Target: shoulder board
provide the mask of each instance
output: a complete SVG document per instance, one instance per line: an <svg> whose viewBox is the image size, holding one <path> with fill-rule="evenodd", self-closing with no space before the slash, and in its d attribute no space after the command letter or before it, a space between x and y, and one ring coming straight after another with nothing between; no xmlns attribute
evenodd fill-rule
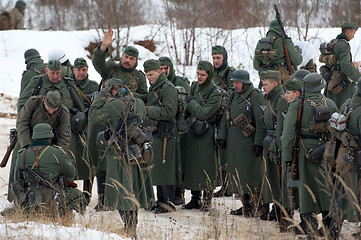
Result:
<svg viewBox="0 0 361 240"><path fill-rule="evenodd" d="M116 100L116 98L110 98L106 101L110 102Z"/></svg>
<svg viewBox="0 0 361 240"><path fill-rule="evenodd" d="M183 81L188 82L188 78L184 76L177 76L177 78L182 80Z"/></svg>
<svg viewBox="0 0 361 240"><path fill-rule="evenodd" d="M74 82L74 79L69 77L63 77L63 81L64 80L71 82Z"/></svg>
<svg viewBox="0 0 361 240"><path fill-rule="evenodd" d="M69 109L62 104L60 106L61 110L62 109L68 113L69 115Z"/></svg>
<svg viewBox="0 0 361 240"><path fill-rule="evenodd" d="M233 72L237 70L233 67L229 67L229 71Z"/></svg>
<svg viewBox="0 0 361 240"><path fill-rule="evenodd" d="M62 147L61 147L57 145L52 145L50 146L60 150L61 151L65 154L67 154Z"/></svg>
<svg viewBox="0 0 361 240"><path fill-rule="evenodd" d="M256 88L254 88L254 92L255 91L259 93L262 93L263 95L263 93L260 89Z"/></svg>
<svg viewBox="0 0 361 240"><path fill-rule="evenodd" d="M145 75L145 73L143 71L139 70L137 70L136 68L135 73L141 73L144 77Z"/></svg>

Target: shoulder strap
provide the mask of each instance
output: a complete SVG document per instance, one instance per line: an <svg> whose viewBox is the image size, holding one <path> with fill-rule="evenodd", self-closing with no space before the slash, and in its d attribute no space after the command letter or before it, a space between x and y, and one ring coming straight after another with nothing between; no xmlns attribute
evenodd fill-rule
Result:
<svg viewBox="0 0 361 240"><path fill-rule="evenodd" d="M208 102L209 98L213 92L217 89L217 86L215 86L211 88L206 97L205 102L206 104Z"/></svg>
<svg viewBox="0 0 361 240"><path fill-rule="evenodd" d="M222 79L218 74L216 77L222 86L227 92L228 88Z"/></svg>
<svg viewBox="0 0 361 240"><path fill-rule="evenodd" d="M34 96L39 95L41 87L42 87L43 81L43 76L40 76L38 79L38 80L34 88L33 89L32 94L31 92L31 96Z"/></svg>

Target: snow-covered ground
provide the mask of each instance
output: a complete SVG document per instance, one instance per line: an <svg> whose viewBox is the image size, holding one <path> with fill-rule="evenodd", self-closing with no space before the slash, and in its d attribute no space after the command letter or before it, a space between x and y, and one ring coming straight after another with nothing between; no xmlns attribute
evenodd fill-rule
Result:
<svg viewBox="0 0 361 240"><path fill-rule="evenodd" d="M203 213L197 210L183 210L177 206L177 212L159 215L140 210L139 215L138 234L140 238L153 239L215 239L219 238L228 239L295 239L294 235L290 233L279 233L276 223L230 215L228 211L241 207L240 201L233 197L213 199L213 210L208 213ZM0 31L0 112L2 117L8 114L7 118L0 118L0 157L4 154L7 146L9 129L15 126L16 98L19 93L21 76L25 66L23 53L30 48L37 48L46 63L49 50L56 47L62 47L72 63L77 57L85 57L88 53L84 48L92 41L97 40L96 30L63 32L20 30L13 31ZM93 210L97 199L95 186L94 195L85 216L75 215L73 223L69 226L63 226L53 223L42 223L31 221L25 221L15 222L0 216L0 239L124 239L119 233L123 225L118 212L102 212L98 213ZM261 28L251 28L220 32L216 29L197 29L196 48L195 60L193 66L184 67L176 66L178 72L187 75L191 81L195 79L196 63L199 59L211 61L211 46L217 44L224 45L228 51L230 65L243 68L250 72L254 83L258 83L258 77L252 66L253 51L257 42L265 33L267 29ZM175 59L172 43L168 42L171 35L169 28L164 26L158 31L161 26L153 25L147 25L132 28L130 34L130 45L134 45L133 41L148 39L153 37L157 47L154 53L136 44L140 52L138 69L143 70L143 62L148 59L163 56L168 56ZM310 29L308 34L312 46L307 55L318 63L318 47L321 42L330 40L338 34L341 29ZM6 168L0 169L0 211L7 207L11 206L6 199L9 167L9 163ZM361 34L359 30L350 43L355 60L361 61ZM91 64L91 60L87 59L90 79L100 82L100 77ZM344 235L357 230L354 225L347 224L343 230ZM182 30L177 30L176 44L182 47ZM298 35L296 30L288 29L289 35L295 39ZM186 191L186 201L190 201L190 193ZM184 51L179 51L180 56L184 56ZM82 182L77 183L82 189ZM298 221L298 213L294 220ZM347 234L344 239L349 239Z"/></svg>

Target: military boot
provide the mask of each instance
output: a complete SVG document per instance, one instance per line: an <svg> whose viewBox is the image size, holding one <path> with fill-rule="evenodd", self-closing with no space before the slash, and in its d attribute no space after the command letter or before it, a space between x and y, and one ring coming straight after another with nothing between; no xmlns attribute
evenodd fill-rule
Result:
<svg viewBox="0 0 361 240"><path fill-rule="evenodd" d="M318 236L323 237L328 233L331 223L332 219L329 215L329 212L327 211L323 211L321 212L322 216L322 220L323 226L320 227L317 231Z"/></svg>
<svg viewBox="0 0 361 240"><path fill-rule="evenodd" d="M271 212L267 213L269 214L262 215L260 216L261 220L274 221L278 221L280 214L280 208L275 204L273 204Z"/></svg>
<svg viewBox="0 0 361 240"><path fill-rule="evenodd" d="M293 227L295 234L303 235L306 234L311 236L313 235L317 235L317 231L318 223L317 219L314 217L312 213L309 213L305 214L301 214L301 223L297 226Z"/></svg>
<svg viewBox="0 0 361 240"><path fill-rule="evenodd" d="M91 200L92 186L93 179L84 179L83 182L83 193L87 201L88 204L88 206Z"/></svg>
<svg viewBox="0 0 361 240"><path fill-rule="evenodd" d="M251 203L251 199L249 194L245 194L243 195L243 199L242 204L244 205L240 208L236 210L231 211L230 214L233 215L244 215L246 217L253 217L254 215L254 210Z"/></svg>
<svg viewBox="0 0 361 240"><path fill-rule="evenodd" d="M97 179L97 186L98 198L98 202L94 209L96 210L94 211L103 211L104 209L104 197L105 185L106 177L104 176L98 176Z"/></svg>
<svg viewBox="0 0 361 240"><path fill-rule="evenodd" d="M192 197L191 196L191 201L188 203L182 206L182 209L200 209L201 207L201 191L191 191Z"/></svg>
<svg viewBox="0 0 361 240"><path fill-rule="evenodd" d="M184 194L184 187L181 185L177 185L175 188L175 192L174 205L181 205L185 203Z"/></svg>
<svg viewBox="0 0 361 240"><path fill-rule="evenodd" d="M136 229L138 221L138 212L137 210L133 211L132 210L126 211L119 210L119 213L124 224L124 232L128 237L132 238L136 238Z"/></svg>
<svg viewBox="0 0 361 240"><path fill-rule="evenodd" d="M153 210L155 214L156 213L165 213L172 212L176 211L175 205L173 204L175 192L175 186L173 185L161 185L163 186L159 186L160 191L162 195L163 196L158 195L158 185L157 188L157 195L159 200L159 198L163 199L163 203L162 201L159 201L158 206Z"/></svg>

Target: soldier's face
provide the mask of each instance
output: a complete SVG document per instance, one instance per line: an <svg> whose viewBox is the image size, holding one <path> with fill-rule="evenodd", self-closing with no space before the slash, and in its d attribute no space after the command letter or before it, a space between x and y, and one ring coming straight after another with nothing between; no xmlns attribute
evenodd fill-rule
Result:
<svg viewBox="0 0 361 240"><path fill-rule="evenodd" d="M168 66L161 66L160 68L163 73L168 77L168 76L170 72L170 67Z"/></svg>
<svg viewBox="0 0 361 240"><path fill-rule="evenodd" d="M153 85L159 76L162 72L160 69L158 70L152 70L145 73L148 80L151 85Z"/></svg>
<svg viewBox="0 0 361 240"><path fill-rule="evenodd" d="M345 33L346 37L347 35L348 41L349 41L354 38L354 34L355 36L356 30L354 29L348 29Z"/></svg>
<svg viewBox="0 0 361 240"><path fill-rule="evenodd" d="M223 62L223 54L213 54L212 56L213 60L213 64L215 68L219 68Z"/></svg>
<svg viewBox="0 0 361 240"><path fill-rule="evenodd" d="M121 62L124 67L127 68L133 68L136 63L138 59L135 57L128 55L124 53L123 53L121 58Z"/></svg>
<svg viewBox="0 0 361 240"><path fill-rule="evenodd" d="M263 89L265 93L265 94L269 94L269 93L273 88L277 86L277 82L275 81L273 81L269 79L264 79L262 80L263 84Z"/></svg>
<svg viewBox="0 0 361 240"><path fill-rule="evenodd" d="M61 70L54 71L47 68L46 69L46 73L50 81L50 82L54 83L58 83L61 79Z"/></svg>
<svg viewBox="0 0 361 240"><path fill-rule="evenodd" d="M82 68L75 68L73 69L75 81L80 81L84 80L87 76L88 72L88 67L84 67Z"/></svg>
<svg viewBox="0 0 361 240"><path fill-rule="evenodd" d="M243 83L240 81L233 81L234 88L237 93L241 93L243 88Z"/></svg>
<svg viewBox="0 0 361 240"><path fill-rule="evenodd" d="M204 70L199 70L198 68L197 73L197 79L199 84L203 84L206 80L208 76L207 72Z"/></svg>
<svg viewBox="0 0 361 240"><path fill-rule="evenodd" d="M300 96L300 92L298 91L286 91L285 96L285 98L289 104L292 100L293 100Z"/></svg>
<svg viewBox="0 0 361 240"><path fill-rule="evenodd" d="M55 109L48 107L45 102L45 100L44 98L44 102L43 102L45 107L47 111L50 115L54 114L59 108L55 108Z"/></svg>

